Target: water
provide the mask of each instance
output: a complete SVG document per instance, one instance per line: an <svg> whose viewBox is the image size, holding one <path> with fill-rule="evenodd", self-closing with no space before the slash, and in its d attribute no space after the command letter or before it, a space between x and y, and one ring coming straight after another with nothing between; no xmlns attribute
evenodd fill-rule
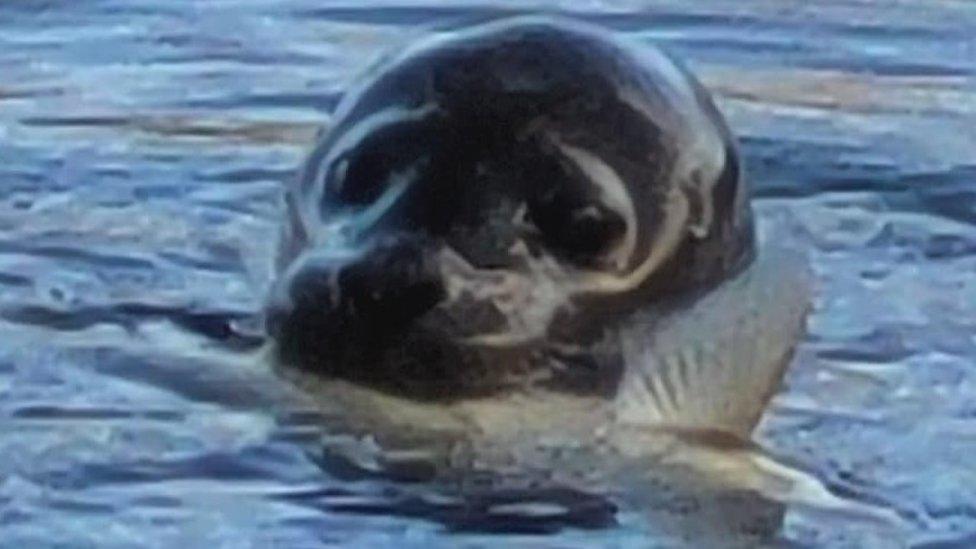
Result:
<svg viewBox="0 0 976 549"><path fill-rule="evenodd" d="M800 504L780 506L744 493L723 494L714 501L633 495L614 501L572 491L496 492L462 503L438 500L418 487L329 462L312 450L329 418L276 377L244 364L255 344L246 327L267 285L282 182L288 180L349 79L380 53L438 27L536 7L528 2L497 2L496 10L461 0L429 6L383 0L366 9L353 2L231 0L203 2L19 0L0 5L0 546L69 547L299 547L325 544L454 546L511 543L529 546L636 546L678 544L657 531L667 522L703 535L718 514L743 506L755 510L754 526L780 545L965 547L976 543L976 159L976 6L962 2L901 3L833 0L816 4L763 0L684 3L622 1L546 2L640 38L657 41L686 60L713 92L741 140L762 219L788 218L797 224L817 278L817 296L808 336L755 438L767 451L812 473L839 496L896 513L904 525L895 535L850 512L825 513Z"/></svg>

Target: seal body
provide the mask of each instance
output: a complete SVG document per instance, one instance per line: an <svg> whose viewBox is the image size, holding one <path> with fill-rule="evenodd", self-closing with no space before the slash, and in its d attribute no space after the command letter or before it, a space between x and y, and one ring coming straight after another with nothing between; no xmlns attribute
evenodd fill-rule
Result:
<svg viewBox="0 0 976 549"><path fill-rule="evenodd" d="M607 400L619 394L633 367L623 338L632 336L636 322L650 330L751 266L755 253L755 236L748 195L734 139L708 94L687 70L653 46L625 42L596 27L569 20L518 17L435 36L389 58L370 71L341 101L332 123L309 155L300 178L286 191L287 216L278 259L278 277L268 303L267 326L280 361L309 373L422 402L471 399L504 393L579 395Z"/></svg>

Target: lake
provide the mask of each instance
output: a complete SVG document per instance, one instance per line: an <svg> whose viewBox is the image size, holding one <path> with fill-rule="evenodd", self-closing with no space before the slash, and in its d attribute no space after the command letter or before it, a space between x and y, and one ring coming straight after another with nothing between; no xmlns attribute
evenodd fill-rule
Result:
<svg viewBox="0 0 976 549"><path fill-rule="evenodd" d="M764 449L822 482L833 494L896 515L901 526L887 530L858 515L786 504L770 511L777 519L760 523L756 544L805 547L966 547L976 545L976 4L964 1L774 0L707 0L693 3L644 0L373 2L228 0L152 2L145 0L6 0L0 4L0 547L158 547L471 546L592 547L702 546L700 539L661 536L637 504L565 492L495 494L486 502L445 502L389 479L331 466L312 450L330 419L270 373L242 365L260 342L251 324L268 285L283 184L291 178L350 80L380 55L439 28L538 9L559 10L662 46L688 63L712 93L740 141L760 220L787 220L810 258L817 289L808 334L754 438ZM693 526L704 517L707 501L682 500L667 512Z"/></svg>

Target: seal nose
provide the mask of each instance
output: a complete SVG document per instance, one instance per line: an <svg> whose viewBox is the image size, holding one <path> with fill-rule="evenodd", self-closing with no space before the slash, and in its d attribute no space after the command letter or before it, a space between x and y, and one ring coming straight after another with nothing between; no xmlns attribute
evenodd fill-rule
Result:
<svg viewBox="0 0 976 549"><path fill-rule="evenodd" d="M445 297L444 286L427 250L421 245L408 240L398 240L391 243L378 245L359 260L348 265L338 273L337 286L340 293L338 301L339 305L347 314L368 319L378 327L384 326L394 328L408 323L431 309Z"/></svg>
<svg viewBox="0 0 976 549"><path fill-rule="evenodd" d="M267 322L269 334L292 341L298 334L301 346L319 348L331 352L355 342L366 344L380 344L445 299L445 288L428 252L423 245L404 239L395 239L372 246L367 251L352 258L309 258L288 280L286 303L271 307Z"/></svg>

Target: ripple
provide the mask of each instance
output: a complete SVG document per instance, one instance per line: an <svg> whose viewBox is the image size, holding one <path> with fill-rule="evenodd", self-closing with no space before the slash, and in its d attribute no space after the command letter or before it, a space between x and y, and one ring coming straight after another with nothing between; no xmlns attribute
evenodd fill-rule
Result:
<svg viewBox="0 0 976 549"><path fill-rule="evenodd" d="M804 464L834 495L897 512L910 526L899 538L924 548L976 545L972 420L976 248L975 61L972 51L976 12L966 3L944 2L916 6L828 0L814 5L766 0L706 0L700 3L503 0L499 2L345 2L228 0L197 2L23 0L0 3L0 71L8 77L0 89L0 413L0 540L12 546L62 546L213 545L459 545L643 546L649 543L708 546L743 539L771 545L882 546L889 541L852 513L815 514L802 504L769 502L756 493L686 493L628 470L607 493L565 486L550 474L526 479L474 474L463 487L437 477L439 463L420 452L390 453L370 462L325 448L325 427L338 425L332 403L302 401L293 389L254 364L263 340L256 325L282 186L294 177L305 151L340 100L342 87L389 44L430 31L501 15L562 9L670 49L702 76L740 139L760 218L780 210L805 228L797 234L820 278L821 297L786 387L766 419L762 444ZM617 457L600 455L597 469L612 468Z"/></svg>

